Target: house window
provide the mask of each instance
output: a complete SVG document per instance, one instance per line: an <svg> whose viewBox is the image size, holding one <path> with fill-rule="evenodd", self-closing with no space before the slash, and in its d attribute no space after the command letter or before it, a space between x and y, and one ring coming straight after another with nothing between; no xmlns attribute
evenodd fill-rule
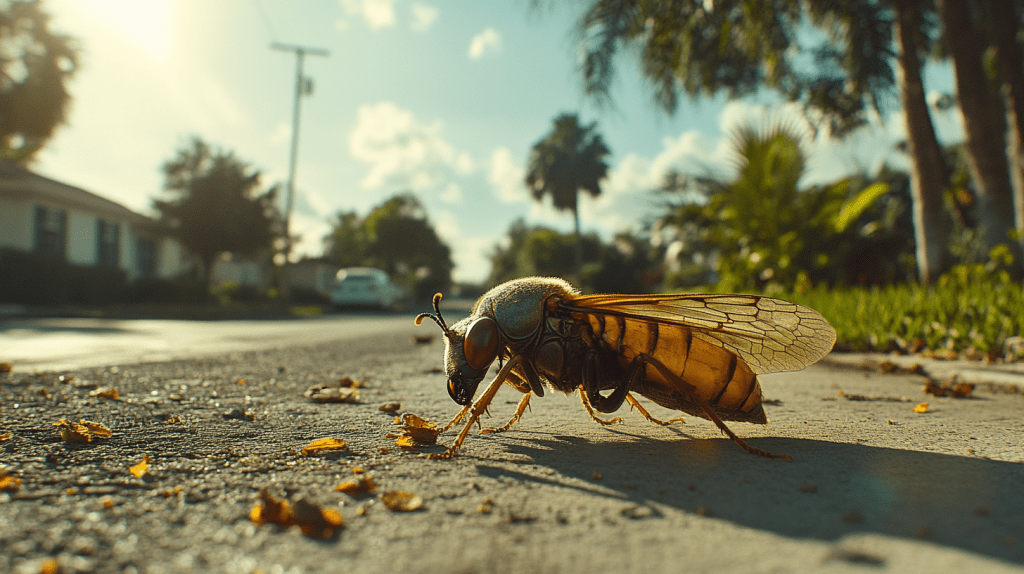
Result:
<svg viewBox="0 0 1024 574"><path fill-rule="evenodd" d="M141 237L137 241L138 270L140 278L149 278L156 276L156 244L154 239Z"/></svg>
<svg viewBox="0 0 1024 574"><path fill-rule="evenodd" d="M119 264L119 224L115 222L110 222L99 219L97 221L97 256L96 260L98 266L117 267Z"/></svg>
<svg viewBox="0 0 1024 574"><path fill-rule="evenodd" d="M56 255L63 258L66 254L66 241L67 219L65 210L41 206L35 206L35 252Z"/></svg>

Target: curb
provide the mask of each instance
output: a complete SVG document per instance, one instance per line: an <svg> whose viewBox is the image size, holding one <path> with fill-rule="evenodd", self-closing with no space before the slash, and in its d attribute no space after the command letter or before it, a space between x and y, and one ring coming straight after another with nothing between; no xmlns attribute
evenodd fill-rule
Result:
<svg viewBox="0 0 1024 574"><path fill-rule="evenodd" d="M980 361L954 360L943 360L914 355L902 355L875 353L844 353L832 352L822 359L822 363L844 368L867 369L877 371L901 373L916 373L938 381L946 381L955 380L959 382L1000 386L1003 392L1024 393L1024 363L1009 363L987 364Z"/></svg>

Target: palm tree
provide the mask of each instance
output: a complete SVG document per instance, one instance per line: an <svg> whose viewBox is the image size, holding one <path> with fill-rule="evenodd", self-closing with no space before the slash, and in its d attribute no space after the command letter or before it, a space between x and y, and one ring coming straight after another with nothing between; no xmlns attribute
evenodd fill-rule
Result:
<svg viewBox="0 0 1024 574"><path fill-rule="evenodd" d="M563 114L554 119L553 130L532 147L525 181L535 200L542 201L545 196L550 195L555 209L569 210L573 212L576 243L576 269L578 274L582 265L582 245L580 241L580 228L578 202L579 191L584 191L594 198L601 194L601 181L606 177L608 169L606 158L610 155L610 151L596 131L596 122L585 126L581 125L576 114Z"/></svg>
<svg viewBox="0 0 1024 574"><path fill-rule="evenodd" d="M948 267L947 244L951 228L944 206L948 177L923 93L920 58L931 49L935 36L934 23L939 17L933 0L886 0L857 2L828 0L717 0L711 3L688 0L592 0L576 30L582 46L581 72L586 93L601 102L609 100L618 53L633 49L638 56L642 73L650 81L656 101L669 113L675 111L680 95L696 98L726 93L731 99L753 94L766 87L804 105L816 124L826 127L833 136L840 137L867 123L873 113L883 113L880 105L898 89L906 112L915 216L914 220L919 274L924 283L935 279ZM810 24L826 34L828 41L816 46L802 46L799 37ZM965 4L951 0L945 4Z"/></svg>

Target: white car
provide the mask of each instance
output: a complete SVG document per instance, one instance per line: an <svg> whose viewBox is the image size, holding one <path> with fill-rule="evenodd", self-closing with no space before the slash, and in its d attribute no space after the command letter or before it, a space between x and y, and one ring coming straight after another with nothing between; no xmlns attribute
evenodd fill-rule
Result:
<svg viewBox="0 0 1024 574"><path fill-rule="evenodd" d="M336 307L376 307L387 310L393 309L400 305L405 298L405 291L390 280L386 272L379 268L344 268L337 273L336 278L335 288L331 295L331 302Z"/></svg>

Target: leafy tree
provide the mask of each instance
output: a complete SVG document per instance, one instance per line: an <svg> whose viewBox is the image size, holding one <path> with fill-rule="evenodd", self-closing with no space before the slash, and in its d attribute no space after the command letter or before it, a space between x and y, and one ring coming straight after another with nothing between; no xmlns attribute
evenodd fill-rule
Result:
<svg viewBox="0 0 1024 574"><path fill-rule="evenodd" d="M669 212L655 224L654 231L664 243L674 244L665 254L681 264L667 283L679 287L716 279L724 290L760 290L770 285L801 288L820 281L832 284L881 283L908 278L901 254L910 254L910 236L905 232L909 219L906 180L890 172L881 182L851 177L830 185L801 189L797 185L804 173L805 161L798 139L784 129L777 127L761 132L748 128L737 129L732 138L739 167L735 176L729 179L710 176L686 178L677 176L668 179L662 191L672 193L687 192L688 201L670 206ZM713 278L700 271L714 268L718 278Z"/></svg>
<svg viewBox="0 0 1024 574"><path fill-rule="evenodd" d="M491 286L516 278L531 276L566 276L575 274L576 269L571 262L577 246L581 246L583 255L582 271L576 281L578 287L588 292L617 293L650 292L660 282L661 276L653 259L648 242L626 235L619 236L612 245L604 245L596 234L588 233L579 238L544 227L529 227L520 217L511 224L506 242L495 247L491 254L492 270L487 282Z"/></svg>
<svg viewBox="0 0 1024 574"><path fill-rule="evenodd" d="M580 239L580 228L578 204L580 191L585 191L594 198L601 194L601 181L606 177L608 169L606 159L611 153L596 130L596 122L586 126L580 124L577 115L563 114L554 119L552 131L534 145L529 159L525 181L535 200L542 201L545 196L550 196L556 209L572 211L574 221L574 229L577 245L575 251L576 273L580 270L582 263L582 244Z"/></svg>
<svg viewBox="0 0 1024 574"><path fill-rule="evenodd" d="M1 0L0 5L0 156L24 164L40 149L53 134L57 126L64 123L70 98L66 85L78 69L77 46L71 37L53 32L49 26L50 17L44 10L41 0Z"/></svg>
<svg viewBox="0 0 1024 574"><path fill-rule="evenodd" d="M439 237L429 221L424 208L418 199L410 193L394 196L372 210L365 219L360 219L355 212L339 213L333 233L327 238L327 258L341 266L369 266L383 269L398 283L404 286L419 299L428 299L436 292L449 290L451 283L451 272L454 266L449 248Z"/></svg>
<svg viewBox="0 0 1024 574"><path fill-rule="evenodd" d="M216 260L225 252L250 256L272 249L274 240L279 236L280 218L274 203L276 187L263 192L260 180L261 174L230 152L215 150L199 138L195 136L189 145L178 150L177 155L163 165L165 177L164 193L169 198L155 200L154 205L179 241L200 260L201 278L209 289L212 268Z"/></svg>
<svg viewBox="0 0 1024 574"><path fill-rule="evenodd" d="M614 76L615 57L620 49L637 47L642 71L654 86L655 98L669 113L675 110L680 95L696 98L724 92L735 99L767 87L803 104L815 123L825 123L833 136L841 136L866 123L871 112L881 112L897 86L905 109L911 156L918 271L921 279L930 282L950 264L945 249L950 228L943 209L948 178L922 89L920 57L929 49L937 14L930 0L881 0L877 1L795 0L718 0L714 2L621 0L593 0L578 25L583 51L581 70L586 91L600 101L607 101ZM826 35L824 42L808 43L808 23ZM894 55L901 74L894 73Z"/></svg>
<svg viewBox="0 0 1024 574"><path fill-rule="evenodd" d="M333 232L325 239L327 250L324 256L341 267L352 267L366 265L368 256L368 242L362 220L356 212L340 212L333 224Z"/></svg>

